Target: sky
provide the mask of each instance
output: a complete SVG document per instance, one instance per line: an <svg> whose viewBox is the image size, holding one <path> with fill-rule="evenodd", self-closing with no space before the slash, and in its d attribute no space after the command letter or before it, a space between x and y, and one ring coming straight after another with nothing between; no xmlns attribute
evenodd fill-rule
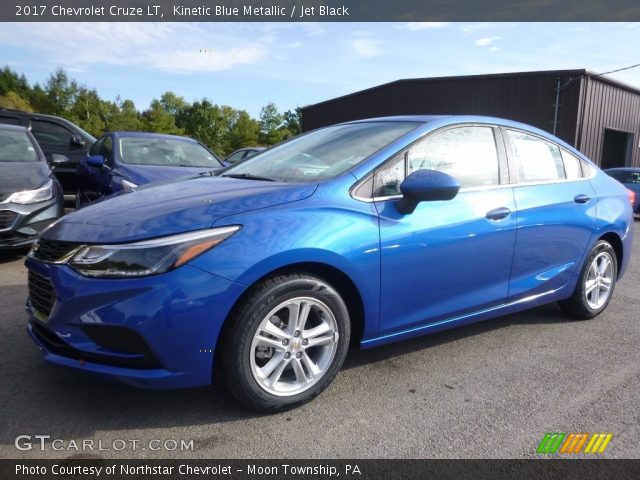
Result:
<svg viewBox="0 0 640 480"><path fill-rule="evenodd" d="M54 70L61 67L80 84L96 89L102 98L112 100L118 96L132 100L141 111L166 91L172 91L191 102L202 98L244 110L257 117L263 104L274 102L282 112L398 79L540 70L584 68L600 73L640 63L640 23L433 23L0 23L0 64L25 75L30 83L44 83ZM616 79L640 88L640 67L610 75Z"/></svg>

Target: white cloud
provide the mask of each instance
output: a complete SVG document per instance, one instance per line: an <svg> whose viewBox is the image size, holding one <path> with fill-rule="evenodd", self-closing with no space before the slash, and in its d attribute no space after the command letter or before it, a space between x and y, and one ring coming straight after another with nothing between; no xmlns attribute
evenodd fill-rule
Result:
<svg viewBox="0 0 640 480"><path fill-rule="evenodd" d="M268 50L262 43L227 39L220 28L221 24L215 24L217 30L195 24L175 23L41 23L36 26L25 24L6 24L9 28L0 30L0 43L12 43L11 38L20 39L20 47L38 51L45 54L52 66L61 67L71 72L84 70L93 65L117 65L121 66L138 65L157 71L181 73L229 70L236 66L260 63L268 57Z"/></svg>
<svg viewBox="0 0 640 480"><path fill-rule="evenodd" d="M474 43L477 46L487 46L491 45L494 41L498 40L501 37L493 36L491 37L484 37L476 40Z"/></svg>
<svg viewBox="0 0 640 480"><path fill-rule="evenodd" d="M378 42L370 38L365 38L361 37L353 40L351 44L351 47L355 55L362 58L370 58L381 55L383 52L379 46Z"/></svg>
<svg viewBox="0 0 640 480"><path fill-rule="evenodd" d="M450 22L409 22L401 26L401 28L412 31L416 31L421 30L442 28L448 26Z"/></svg>

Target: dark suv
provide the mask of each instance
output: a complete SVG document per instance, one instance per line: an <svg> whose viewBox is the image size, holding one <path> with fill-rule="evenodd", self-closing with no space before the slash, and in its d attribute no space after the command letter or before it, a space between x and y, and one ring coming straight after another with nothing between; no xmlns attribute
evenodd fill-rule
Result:
<svg viewBox="0 0 640 480"><path fill-rule="evenodd" d="M86 154L95 141L95 138L70 121L60 117L27 112L16 110L0 108L0 123L23 126L29 129L38 142L48 162L52 163L52 154L66 157L66 160L58 156L56 160L55 175L61 183L65 195L75 195L76 191L75 173L77 164Z"/></svg>

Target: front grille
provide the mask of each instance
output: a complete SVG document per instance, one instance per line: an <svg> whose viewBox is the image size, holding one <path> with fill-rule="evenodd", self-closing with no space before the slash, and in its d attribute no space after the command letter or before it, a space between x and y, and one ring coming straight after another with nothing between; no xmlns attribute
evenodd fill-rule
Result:
<svg viewBox="0 0 640 480"><path fill-rule="evenodd" d="M48 240L40 238L33 252L33 256L38 259L47 262L54 262L59 260L67 255L79 246L77 245L79 244L67 242Z"/></svg>
<svg viewBox="0 0 640 480"><path fill-rule="evenodd" d="M6 210L2 210L0 213L0 229L5 229L11 227L14 223L18 215L17 213L12 211Z"/></svg>
<svg viewBox="0 0 640 480"><path fill-rule="evenodd" d="M48 317L52 310L56 300L56 295L53 287L48 278L45 277L32 271L28 271L28 280L29 296L31 304L37 312Z"/></svg>

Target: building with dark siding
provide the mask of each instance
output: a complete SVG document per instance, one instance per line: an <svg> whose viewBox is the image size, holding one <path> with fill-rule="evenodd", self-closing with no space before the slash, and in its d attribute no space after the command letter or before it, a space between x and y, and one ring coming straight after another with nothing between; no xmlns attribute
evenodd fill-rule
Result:
<svg viewBox="0 0 640 480"><path fill-rule="evenodd" d="M523 122L553 133L575 147L604 168L619 166L640 166L640 90L622 83L586 70L548 71L399 80L302 108L303 131L352 120L384 116L415 114L473 114L494 116Z"/></svg>

